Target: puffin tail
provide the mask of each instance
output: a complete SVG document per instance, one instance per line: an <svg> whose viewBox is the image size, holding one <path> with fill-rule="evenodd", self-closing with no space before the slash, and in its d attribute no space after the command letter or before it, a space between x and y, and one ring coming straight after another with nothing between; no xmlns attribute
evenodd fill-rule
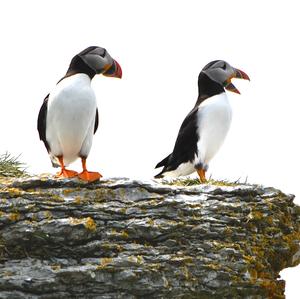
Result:
<svg viewBox="0 0 300 299"><path fill-rule="evenodd" d="M169 155L161 161L155 166L155 170L157 168L163 167L164 165L164 167L161 172L154 176L154 178L162 178L164 177L163 173L164 173L168 165L169 159L171 155L171 154Z"/></svg>
<svg viewBox="0 0 300 299"><path fill-rule="evenodd" d="M49 156L52 164L52 167L56 168L60 167L60 165L57 158L53 155L50 153L49 152Z"/></svg>
<svg viewBox="0 0 300 299"><path fill-rule="evenodd" d="M155 166L155 170L157 168L159 168L163 166L167 166L168 164L169 159L171 155L172 154L169 155L161 161Z"/></svg>
<svg viewBox="0 0 300 299"><path fill-rule="evenodd" d="M156 178L154 179L163 178L164 177L163 172L164 171L161 172L153 177Z"/></svg>

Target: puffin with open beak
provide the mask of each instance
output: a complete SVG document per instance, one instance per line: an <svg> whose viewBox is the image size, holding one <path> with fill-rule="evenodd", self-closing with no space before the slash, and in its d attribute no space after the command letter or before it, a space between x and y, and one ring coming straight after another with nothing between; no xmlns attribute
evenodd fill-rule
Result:
<svg viewBox="0 0 300 299"><path fill-rule="evenodd" d="M87 170L86 163L92 144L93 136L97 130L98 126L98 111L95 93L91 87L91 81L96 74L103 74L104 76L122 78L122 72L121 68L117 61L113 59L105 49L100 47L90 46L73 57L65 76L59 80L55 87L46 97L40 109L38 117L37 126L40 138L44 143L54 167L60 167L61 169L57 176L60 177L69 178L77 176L81 179L87 181L96 181L103 176L98 172L91 172ZM82 172L78 174L77 172L65 168L76 159L81 157L82 165Z"/></svg>
<svg viewBox="0 0 300 299"><path fill-rule="evenodd" d="M154 177L161 178L166 176L175 177L188 175L197 171L201 183L207 182L206 173L209 163L220 148L224 141L230 127L232 115L232 110L226 94L225 89L235 93L240 93L231 81L234 78L250 80L246 73L238 69L233 67L228 63L222 60L216 60L207 64L200 73L198 79L198 98L194 107L184 120L180 128L176 142L172 153L156 165L156 168L163 167L162 171Z"/></svg>

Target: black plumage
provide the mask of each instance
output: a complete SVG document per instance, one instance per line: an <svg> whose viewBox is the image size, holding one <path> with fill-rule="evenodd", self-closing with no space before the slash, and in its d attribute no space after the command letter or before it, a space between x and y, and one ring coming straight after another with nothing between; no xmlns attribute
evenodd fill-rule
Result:
<svg viewBox="0 0 300 299"><path fill-rule="evenodd" d="M47 108L49 96L51 94L48 94L45 98L39 112L38 116L37 127L39 134L40 140L42 140L49 154L50 148L46 138L46 126L47 112Z"/></svg>
<svg viewBox="0 0 300 299"><path fill-rule="evenodd" d="M197 132L197 122L196 115L199 107L195 107L187 116L184 120L180 128L174 147L173 152L160 162L156 165L155 169L164 166L164 167L160 173L155 176L155 178L160 178L162 173L169 171L175 170L181 164L189 161L192 162L197 151L197 143L198 139Z"/></svg>

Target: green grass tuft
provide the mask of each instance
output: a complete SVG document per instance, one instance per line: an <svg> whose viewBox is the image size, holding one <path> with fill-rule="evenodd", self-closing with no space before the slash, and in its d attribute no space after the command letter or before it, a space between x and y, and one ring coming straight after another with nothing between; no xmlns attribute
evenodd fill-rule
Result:
<svg viewBox="0 0 300 299"><path fill-rule="evenodd" d="M201 184L198 178L177 178L179 179L175 179L169 180L168 179L162 180L162 182L163 184L180 186L192 186L199 185ZM216 180L209 178L206 184L217 186L229 186L246 185L247 183L246 181L243 183L238 180L232 182L228 180Z"/></svg>
<svg viewBox="0 0 300 299"><path fill-rule="evenodd" d="M5 154L0 155L0 176L5 177L21 177L26 175L27 174L25 170L26 170L25 164L19 161L19 159L20 155L16 157L14 157L10 154L6 152Z"/></svg>

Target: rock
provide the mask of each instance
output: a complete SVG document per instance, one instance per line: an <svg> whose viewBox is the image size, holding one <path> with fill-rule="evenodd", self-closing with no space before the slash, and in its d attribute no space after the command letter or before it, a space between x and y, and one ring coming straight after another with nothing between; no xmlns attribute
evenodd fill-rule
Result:
<svg viewBox="0 0 300 299"><path fill-rule="evenodd" d="M141 181L125 179L111 179L89 184L76 180L60 180L50 177L30 177L17 179L0 178L0 191L0 298L211 298L284 298L285 282L278 279L281 269L299 264L300 260L299 242L300 238L300 208L293 203L293 196L272 188L250 185L238 185L208 184L183 186L181 180L168 184L158 181Z"/></svg>

